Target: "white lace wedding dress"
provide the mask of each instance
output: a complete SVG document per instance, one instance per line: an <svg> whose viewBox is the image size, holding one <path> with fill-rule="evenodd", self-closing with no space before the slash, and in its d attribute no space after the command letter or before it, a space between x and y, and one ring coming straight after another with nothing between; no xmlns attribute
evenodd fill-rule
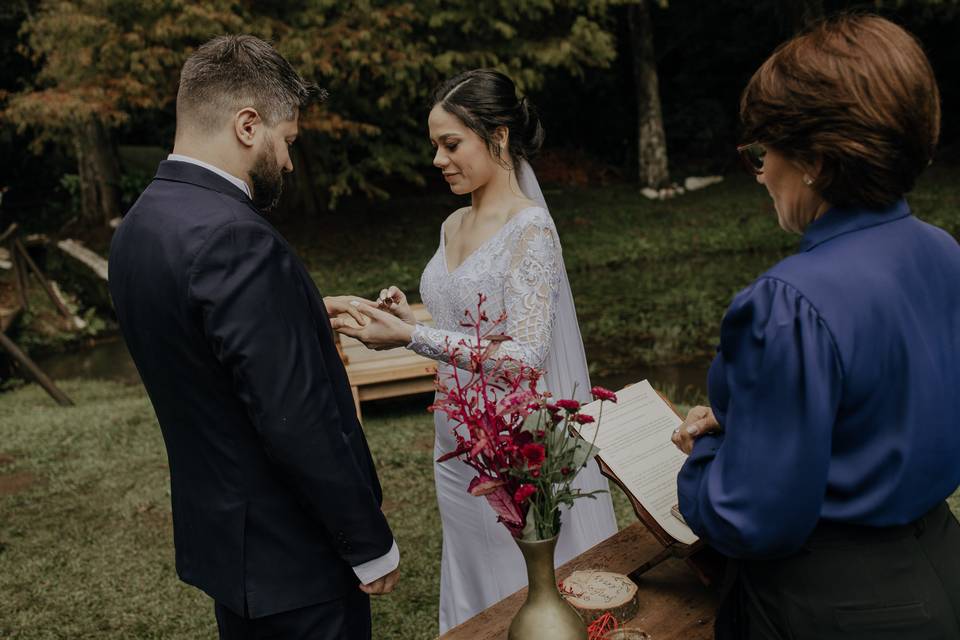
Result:
<svg viewBox="0 0 960 640"><path fill-rule="evenodd" d="M576 398L589 401L589 385L583 348L554 223L546 208L536 206L517 212L498 232L452 271L447 270L445 233L441 227L440 245L421 277L421 297L434 318L435 327L417 326L409 349L440 362L439 375L448 376L452 367L442 351L446 341L453 345L469 337L460 325L466 309L475 310L479 292L488 296L484 308L490 318L497 318L502 310L508 314L504 332L513 339L500 345L498 352L546 370L540 388L552 391L556 397L571 397L573 382L577 382ZM485 499L467 494L467 487L476 472L458 459L435 465L436 488L443 533L440 596L440 634L526 585L525 563L515 543ZM601 494L595 499L583 498L562 515L562 527L555 558L558 566L618 531L609 494ZM452 430L455 425L439 412L435 413L436 457L456 448ZM589 491L609 488L594 461L577 476L574 486Z"/></svg>

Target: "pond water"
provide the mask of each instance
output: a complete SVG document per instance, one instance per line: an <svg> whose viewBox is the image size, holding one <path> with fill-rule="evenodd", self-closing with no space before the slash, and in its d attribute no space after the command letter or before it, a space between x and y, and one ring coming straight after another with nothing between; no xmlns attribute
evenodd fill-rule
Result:
<svg viewBox="0 0 960 640"><path fill-rule="evenodd" d="M54 380L75 378L112 380L128 384L140 384L140 376L121 337L117 336L102 340L90 347L71 352L51 355L37 360L37 364ZM645 367L599 376L593 376L592 382L616 390L627 384L648 378L653 386L668 394L674 401L688 404L703 401L706 387L706 374L709 363L698 363L666 366ZM603 358L603 354L588 354L590 359Z"/></svg>
<svg viewBox="0 0 960 640"><path fill-rule="evenodd" d="M128 384L140 384L140 377L123 340L120 336L99 340L95 345L69 352L49 355L35 360L41 369L55 381L72 378L112 380Z"/></svg>

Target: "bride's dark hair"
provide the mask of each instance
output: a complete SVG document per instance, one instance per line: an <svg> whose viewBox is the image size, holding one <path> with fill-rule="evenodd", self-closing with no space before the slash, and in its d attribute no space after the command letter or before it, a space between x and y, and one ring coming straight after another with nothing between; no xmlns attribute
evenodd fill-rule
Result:
<svg viewBox="0 0 960 640"><path fill-rule="evenodd" d="M526 97L518 98L514 82L503 73L490 69L476 69L462 73L443 82L433 93L431 108L439 105L447 112L455 116L484 140L493 156L504 162L500 146L493 137L498 127L506 127L509 132L507 150L513 168L519 169L520 160L528 160L538 152L544 139L544 132L536 109Z"/></svg>

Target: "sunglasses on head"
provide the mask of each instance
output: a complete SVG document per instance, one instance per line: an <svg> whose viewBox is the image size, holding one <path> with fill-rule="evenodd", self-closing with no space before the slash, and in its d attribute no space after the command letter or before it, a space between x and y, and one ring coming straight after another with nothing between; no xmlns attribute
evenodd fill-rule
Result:
<svg viewBox="0 0 960 640"><path fill-rule="evenodd" d="M763 171L764 159L767 151L765 146L759 142L753 142L748 144L738 145L737 151L746 169L753 175L760 175Z"/></svg>

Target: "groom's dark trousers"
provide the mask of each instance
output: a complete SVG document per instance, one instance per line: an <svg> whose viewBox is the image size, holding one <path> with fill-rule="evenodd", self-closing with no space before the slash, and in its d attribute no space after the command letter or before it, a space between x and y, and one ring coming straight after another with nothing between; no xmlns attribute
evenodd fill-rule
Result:
<svg viewBox="0 0 960 640"><path fill-rule="evenodd" d="M220 619L231 616L225 637L261 637L256 630L281 620L291 631L272 638L370 638L369 600L360 593L353 567L389 553L394 539L380 508L381 490L320 294L288 244L254 207L246 195L227 180L194 164L166 161L118 228L110 251L109 282L119 324L158 417L169 459L176 566L181 579L204 590L216 601ZM346 633L319 631L323 619L352 621ZM247 622L253 635L236 635Z"/></svg>

